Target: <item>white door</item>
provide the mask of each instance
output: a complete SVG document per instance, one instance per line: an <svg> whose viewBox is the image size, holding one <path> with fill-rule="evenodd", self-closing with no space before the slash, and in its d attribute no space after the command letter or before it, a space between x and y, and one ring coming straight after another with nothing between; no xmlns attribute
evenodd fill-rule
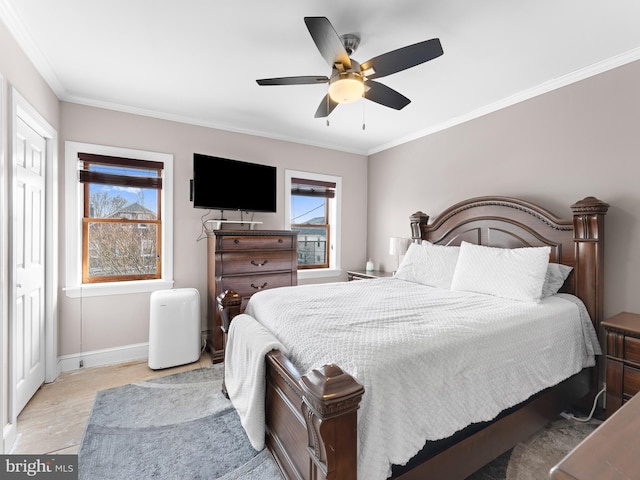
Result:
<svg viewBox="0 0 640 480"><path fill-rule="evenodd" d="M12 244L13 276L12 286L15 290L12 300L13 344L13 358L15 363L14 386L16 392L14 414L18 414L44 381L45 375L45 229L45 192L46 140L18 116L13 154L13 232Z"/></svg>

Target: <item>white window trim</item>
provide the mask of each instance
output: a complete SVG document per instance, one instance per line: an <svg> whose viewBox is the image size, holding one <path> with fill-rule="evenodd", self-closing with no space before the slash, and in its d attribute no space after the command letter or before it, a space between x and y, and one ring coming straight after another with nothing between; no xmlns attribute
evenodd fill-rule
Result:
<svg viewBox="0 0 640 480"><path fill-rule="evenodd" d="M65 226L66 233L65 260L65 296L72 298L150 292L155 290L173 288L173 155L169 154L67 141L65 145ZM78 156L80 152L144 160L164 162L163 177L163 186L161 195L162 227L162 279L144 280L82 284L82 229L83 207L83 188L78 178Z"/></svg>
<svg viewBox="0 0 640 480"><path fill-rule="evenodd" d="M329 268L307 269L298 269L297 275L299 279L306 279L336 277L342 275L341 266L341 224L342 178L337 176L308 172L292 170L285 170L285 184L284 188L285 196L285 224L287 229L291 229L291 207L290 203L291 181L292 178L301 178L329 182L333 182L336 184L334 201L330 202L329 217L329 222L331 226L330 233L330 241Z"/></svg>

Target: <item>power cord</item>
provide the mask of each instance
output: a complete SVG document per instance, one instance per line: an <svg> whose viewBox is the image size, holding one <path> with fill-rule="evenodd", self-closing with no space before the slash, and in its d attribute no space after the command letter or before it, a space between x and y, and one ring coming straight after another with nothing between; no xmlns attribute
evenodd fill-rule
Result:
<svg viewBox="0 0 640 480"><path fill-rule="evenodd" d="M595 398L593 404L591 411L588 417L584 418L580 418L573 415L575 414L568 412L563 412L559 415L566 419L573 420L581 422L587 422L591 420L595 411L597 405L598 397L606 391L606 387L603 387L598 393Z"/></svg>
<svg viewBox="0 0 640 480"><path fill-rule="evenodd" d="M211 210L209 209L202 215L200 219L201 221L201 231L199 235L196 239L196 241L199 241L205 238L207 238L206 233L206 222L205 218L210 214L211 214Z"/></svg>

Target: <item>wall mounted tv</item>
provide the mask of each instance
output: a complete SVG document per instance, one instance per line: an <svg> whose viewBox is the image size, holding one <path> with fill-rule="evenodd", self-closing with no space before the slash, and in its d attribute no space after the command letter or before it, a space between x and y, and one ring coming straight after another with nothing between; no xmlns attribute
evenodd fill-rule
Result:
<svg viewBox="0 0 640 480"><path fill-rule="evenodd" d="M194 153L193 162L193 175L191 195L195 208L257 212L276 212L276 194L277 190L276 167Z"/></svg>

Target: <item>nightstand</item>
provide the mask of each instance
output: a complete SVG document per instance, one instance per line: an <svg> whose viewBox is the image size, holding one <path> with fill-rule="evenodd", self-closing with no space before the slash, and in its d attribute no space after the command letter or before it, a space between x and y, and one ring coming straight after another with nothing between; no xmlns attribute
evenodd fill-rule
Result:
<svg viewBox="0 0 640 480"><path fill-rule="evenodd" d="M640 314L623 312L602 322L606 335L606 417L609 417L634 395L640 391Z"/></svg>
<svg viewBox="0 0 640 480"><path fill-rule="evenodd" d="M587 437L558 464L551 469L548 478L552 480L616 480L637 478L637 474L640 468L640 460L633 445L637 445L640 440L640 395L632 399Z"/></svg>
<svg viewBox="0 0 640 480"><path fill-rule="evenodd" d="M392 277L393 273L390 272L376 271L354 270L349 270L351 271L347 271L348 281L370 279L381 278Z"/></svg>

